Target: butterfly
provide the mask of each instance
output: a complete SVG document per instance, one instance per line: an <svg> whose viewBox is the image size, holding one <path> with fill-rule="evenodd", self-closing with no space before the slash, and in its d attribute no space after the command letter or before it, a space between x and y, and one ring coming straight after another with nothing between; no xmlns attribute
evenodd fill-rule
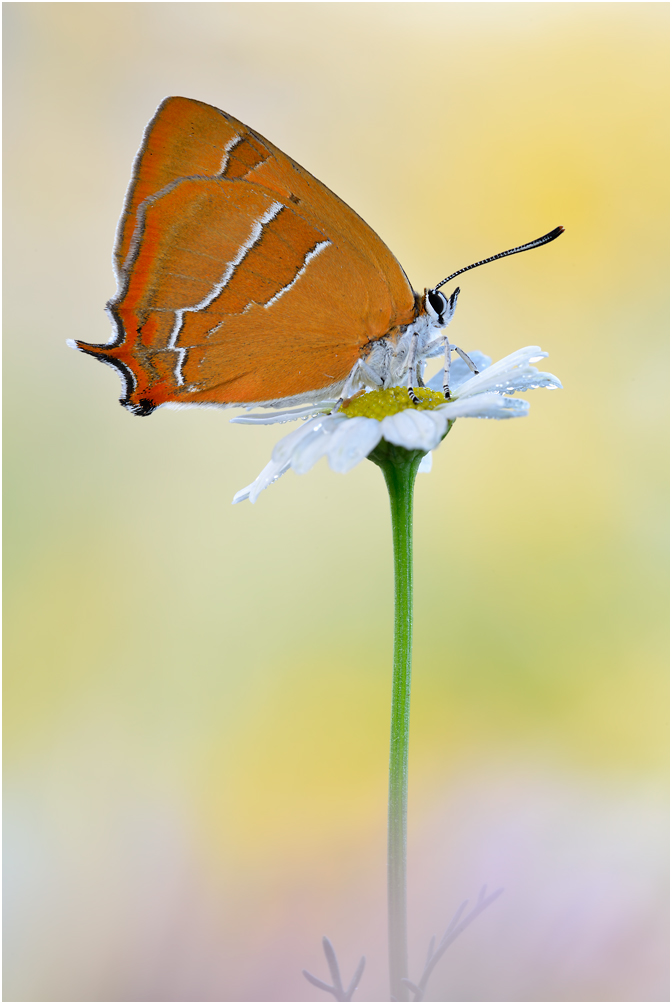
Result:
<svg viewBox="0 0 672 1004"><path fill-rule="evenodd" d="M444 392L448 398L450 355L454 349L475 369L471 360L442 333L454 314L459 287L447 298L438 288L471 267L552 241L563 231L561 226L541 238L459 270L422 294L415 293L401 265L374 231L334 193L266 139L224 111L197 100L171 96L163 101L146 129L134 166L113 250L118 292L106 306L114 331L107 344L68 343L118 370L123 384L121 404L136 415L147 416L160 406L289 406L344 398L366 387L388 387L407 383L410 402L418 402L412 385L422 385L422 365L428 357L445 353Z"/></svg>

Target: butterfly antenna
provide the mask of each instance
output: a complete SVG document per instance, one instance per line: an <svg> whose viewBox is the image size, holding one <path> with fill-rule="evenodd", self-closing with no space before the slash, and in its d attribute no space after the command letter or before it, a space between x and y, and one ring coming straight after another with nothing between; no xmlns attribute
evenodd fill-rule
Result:
<svg viewBox="0 0 672 1004"><path fill-rule="evenodd" d="M443 285L464 272L501 258L541 246L554 240L564 232L564 227L558 226L553 230L540 238L484 259L461 269L450 275L436 285L432 291L433 292L437 290Z"/></svg>

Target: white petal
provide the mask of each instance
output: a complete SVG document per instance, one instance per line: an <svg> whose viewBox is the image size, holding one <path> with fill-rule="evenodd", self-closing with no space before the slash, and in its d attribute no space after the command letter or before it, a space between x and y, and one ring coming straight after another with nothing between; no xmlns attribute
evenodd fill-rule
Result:
<svg viewBox="0 0 672 1004"><path fill-rule="evenodd" d="M283 463L290 463L295 449L304 438L311 435L314 431L324 424L332 423L338 419L322 415L305 422L301 427L288 434L278 441L272 451L272 460Z"/></svg>
<svg viewBox="0 0 672 1004"><path fill-rule="evenodd" d="M330 467L336 472L346 473L367 456L375 447L382 437L382 424L376 420L363 417L358 417L344 421L332 435L327 453Z"/></svg>
<svg viewBox="0 0 672 1004"><path fill-rule="evenodd" d="M236 493L231 504L236 504L249 498L250 501L253 505L262 491L273 483L289 469L289 464L280 464L271 460L253 483Z"/></svg>
<svg viewBox="0 0 672 1004"><path fill-rule="evenodd" d="M547 357L548 353L543 351L539 346L528 346L517 350L493 364L492 369L499 371L526 365L539 361L543 358Z"/></svg>
<svg viewBox="0 0 672 1004"><path fill-rule="evenodd" d="M433 456L432 452L428 452L422 459L418 468L418 473L428 473L432 471Z"/></svg>
<svg viewBox="0 0 672 1004"><path fill-rule="evenodd" d="M451 361L449 380L451 390L455 390L474 375L472 371L460 356ZM492 359L476 349L468 354L480 372L491 366ZM438 392L443 391L443 368L427 382L427 387Z"/></svg>
<svg viewBox="0 0 672 1004"><path fill-rule="evenodd" d="M510 390L504 390L503 393L510 393L514 391L524 392L530 389L544 388L551 389L562 389L562 385L558 378L552 374L547 372L537 370L536 367L530 366L526 367L522 367L513 374L509 383Z"/></svg>
<svg viewBox="0 0 672 1004"><path fill-rule="evenodd" d="M495 393L484 393L459 399L453 402L449 402L438 409L448 420L452 421L459 417L471 417L500 419L517 417L521 417L528 414L529 408L529 401L508 397Z"/></svg>
<svg viewBox="0 0 672 1004"><path fill-rule="evenodd" d="M282 423L326 413L335 402L325 402L317 406L313 405L299 408L263 413L254 413L238 416L230 419L231 424L239 424L260 425Z"/></svg>
<svg viewBox="0 0 672 1004"><path fill-rule="evenodd" d="M447 422L440 410L424 411L408 409L394 415L384 418L382 422L382 434L386 441L410 450L420 449L424 451L430 451L438 445L446 431Z"/></svg>
<svg viewBox="0 0 672 1004"><path fill-rule="evenodd" d="M475 393L494 391L501 393L512 393L541 387L562 388L560 381L553 374L539 372L535 366L523 366L497 374L490 371L483 374L483 380L475 387L477 377L470 381L469 387L463 386L457 397L464 397L471 396Z"/></svg>
<svg viewBox="0 0 672 1004"><path fill-rule="evenodd" d="M322 423L312 430L311 434L303 438L293 450L291 462L292 469L298 474L302 474L310 470L319 459L329 450L334 432L343 421L333 423Z"/></svg>
<svg viewBox="0 0 672 1004"><path fill-rule="evenodd" d="M521 370L533 371L529 364L548 355L537 346L529 346L518 350L493 364L483 372L473 376L460 386L456 397L464 397L506 387Z"/></svg>

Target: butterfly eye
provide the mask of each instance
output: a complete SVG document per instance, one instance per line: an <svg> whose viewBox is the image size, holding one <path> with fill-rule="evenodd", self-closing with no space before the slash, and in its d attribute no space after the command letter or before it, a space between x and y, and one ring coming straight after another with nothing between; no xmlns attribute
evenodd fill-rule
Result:
<svg viewBox="0 0 672 1004"><path fill-rule="evenodd" d="M426 297L426 305L430 314L436 315L439 323L443 323L443 317L448 305L446 298L443 294L434 290L429 290Z"/></svg>

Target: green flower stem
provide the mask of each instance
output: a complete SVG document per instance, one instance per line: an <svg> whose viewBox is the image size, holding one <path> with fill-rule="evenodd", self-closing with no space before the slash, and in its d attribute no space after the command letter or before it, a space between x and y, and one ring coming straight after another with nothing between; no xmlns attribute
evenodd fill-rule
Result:
<svg viewBox="0 0 672 1004"><path fill-rule="evenodd" d="M406 902L406 858L407 790L412 643L413 601L412 531L414 483L423 452L409 451L382 441L369 457L383 471L390 498L394 559L395 605L389 780L388 826L388 935L391 996L394 1001L409 1001L409 991L401 981L408 976Z"/></svg>

